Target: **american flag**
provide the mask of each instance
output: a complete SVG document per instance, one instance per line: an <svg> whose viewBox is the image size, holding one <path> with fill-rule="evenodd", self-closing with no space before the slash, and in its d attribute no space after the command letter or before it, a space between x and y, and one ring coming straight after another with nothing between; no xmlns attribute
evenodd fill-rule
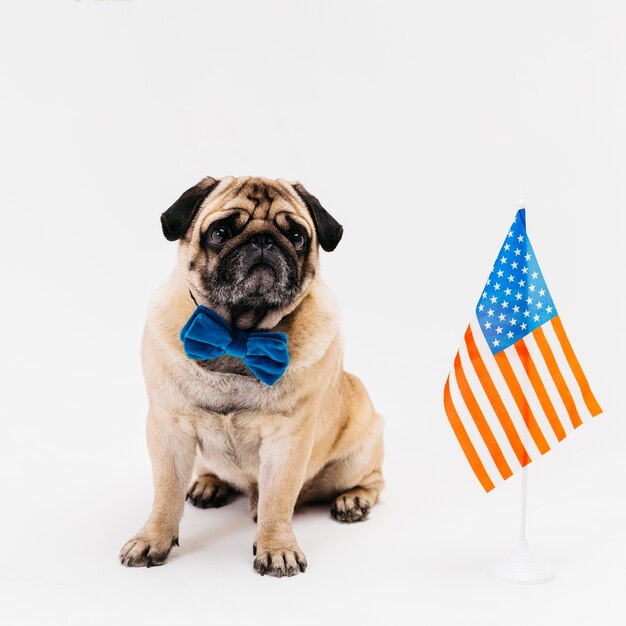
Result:
<svg viewBox="0 0 626 626"><path fill-rule="evenodd" d="M598 415L601 411L568 339L541 271L526 231L525 209L520 209L505 239L476 307L444 388L444 407L453 430L472 469L485 490L489 491L520 469L547 452L587 419Z"/></svg>

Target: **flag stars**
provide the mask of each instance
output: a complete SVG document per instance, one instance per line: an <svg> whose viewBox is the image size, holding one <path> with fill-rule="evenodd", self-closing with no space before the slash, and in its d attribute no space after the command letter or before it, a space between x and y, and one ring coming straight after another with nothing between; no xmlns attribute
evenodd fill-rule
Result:
<svg viewBox="0 0 626 626"><path fill-rule="evenodd" d="M525 232L524 225L518 217L509 232L492 267L484 289L475 309L481 327L494 353L510 346L549 319L557 313Z"/></svg>

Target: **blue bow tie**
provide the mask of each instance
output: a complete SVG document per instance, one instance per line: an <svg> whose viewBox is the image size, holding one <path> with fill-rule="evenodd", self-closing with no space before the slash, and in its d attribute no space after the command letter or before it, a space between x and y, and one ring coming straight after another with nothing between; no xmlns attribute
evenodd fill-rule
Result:
<svg viewBox="0 0 626 626"><path fill-rule="evenodd" d="M180 336L186 355L192 360L210 360L226 354L241 359L251 372L264 383L271 386L279 380L289 365L289 357L286 334L275 332L243 332L233 330L225 320L216 313L200 304L180 331Z"/></svg>

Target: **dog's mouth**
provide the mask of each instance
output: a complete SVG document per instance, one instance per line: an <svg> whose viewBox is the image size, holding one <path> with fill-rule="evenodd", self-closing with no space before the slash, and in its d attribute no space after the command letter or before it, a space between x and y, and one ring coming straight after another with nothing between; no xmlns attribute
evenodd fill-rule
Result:
<svg viewBox="0 0 626 626"><path fill-rule="evenodd" d="M248 271L248 275L252 273L256 270L265 270L269 269L275 276L276 272L276 267L274 263L272 263L265 259L261 259L261 260L254 262L250 267Z"/></svg>
<svg viewBox="0 0 626 626"><path fill-rule="evenodd" d="M275 266L265 261L258 261L250 267L244 280L246 290L250 293L263 294L274 288L277 278L277 271Z"/></svg>

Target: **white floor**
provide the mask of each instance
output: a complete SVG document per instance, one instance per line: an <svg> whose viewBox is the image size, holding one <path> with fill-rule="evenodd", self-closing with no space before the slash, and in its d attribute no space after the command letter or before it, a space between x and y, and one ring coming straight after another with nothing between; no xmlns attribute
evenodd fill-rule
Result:
<svg viewBox="0 0 626 626"><path fill-rule="evenodd" d="M623 492L614 491L624 474L618 420L604 415L529 470L529 540L535 553L555 565L557 581L539 587L517 587L494 581L486 573L488 566L511 549L517 536L519 481L516 477L486 496L469 471L439 407L422 415L387 404L387 490L367 522L348 526L331 521L326 508L311 509L294 517L295 533L310 563L306 573L287 580L262 577L253 572L251 547L255 526L247 516L244 498L218 510L197 510L188 504L180 532L181 547L173 551L165 567L127 570L116 562L122 543L142 524L150 506L150 469L143 439L143 397L139 378L91 381L87 374L56 372L38 396L30 399L29 412L42 417L35 422L17 420L2 440L8 444L1 462L3 485L3 515L0 522L0 623L10 626L32 624L166 624L194 618L206 623L319 623L330 622L500 625L505 624L623 624L626 619L624 592L626 555ZM112 393L86 415L86 397L102 386ZM68 374L83 392L70 400L56 383ZM129 400L123 412L115 414L118 399L126 393ZM50 402L59 407L46 414ZM26 440L31 454L23 456Z"/></svg>

